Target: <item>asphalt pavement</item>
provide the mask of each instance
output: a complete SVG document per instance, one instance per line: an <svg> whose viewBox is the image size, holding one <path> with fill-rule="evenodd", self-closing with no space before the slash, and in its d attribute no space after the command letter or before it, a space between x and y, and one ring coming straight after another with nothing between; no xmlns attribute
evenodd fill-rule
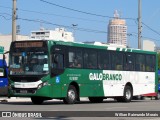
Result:
<svg viewBox="0 0 160 120"><path fill-rule="evenodd" d="M103 103L90 103L87 98L81 99L81 102L75 103L77 104L67 105L62 102L64 101L56 100L52 100L44 102L42 105L33 105L30 99L26 98L15 98L13 99L5 99L8 101L2 101L0 104L0 111L3 112L12 112L12 119L16 119L20 117L26 117L22 119L28 119L28 114L30 117L30 113L41 113L43 118L37 118L33 117L33 119L55 119L70 120L74 120L74 119L78 120L82 120L82 118L86 120L115 120L142 120L140 119L147 120L160 120L160 100L152 100L148 99L144 100L133 100L132 102L128 103L119 103L116 101L112 99L105 100ZM144 114L149 114L152 116L135 116L138 115L142 115ZM125 116L125 114L129 115L130 114L130 116ZM47 118L46 115L50 115ZM21 114L20 116L15 116L18 115ZM118 115L120 116L115 116Z"/></svg>

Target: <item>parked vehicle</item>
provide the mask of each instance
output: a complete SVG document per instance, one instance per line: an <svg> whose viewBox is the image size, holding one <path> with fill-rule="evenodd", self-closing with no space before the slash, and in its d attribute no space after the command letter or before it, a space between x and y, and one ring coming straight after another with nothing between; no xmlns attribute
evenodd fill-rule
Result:
<svg viewBox="0 0 160 120"><path fill-rule="evenodd" d="M7 65L5 60L1 59L0 60L0 96L7 96L8 94L8 70Z"/></svg>

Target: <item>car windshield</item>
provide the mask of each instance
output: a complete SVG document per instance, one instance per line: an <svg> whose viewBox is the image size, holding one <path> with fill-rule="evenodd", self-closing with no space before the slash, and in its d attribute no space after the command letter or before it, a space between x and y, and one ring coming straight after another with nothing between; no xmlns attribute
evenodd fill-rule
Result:
<svg viewBox="0 0 160 120"><path fill-rule="evenodd" d="M44 74L48 73L49 70L48 65L48 57L47 52L41 51L24 51L20 52L15 52L11 53L10 66L10 75L31 75L29 74L35 75L40 74Z"/></svg>

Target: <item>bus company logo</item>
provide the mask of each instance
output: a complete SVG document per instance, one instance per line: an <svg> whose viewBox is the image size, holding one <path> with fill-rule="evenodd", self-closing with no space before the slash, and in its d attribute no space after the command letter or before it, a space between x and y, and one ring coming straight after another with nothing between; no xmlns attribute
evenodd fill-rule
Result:
<svg viewBox="0 0 160 120"><path fill-rule="evenodd" d="M122 74L110 74L96 73L90 73L89 76L89 80L122 80Z"/></svg>
<svg viewBox="0 0 160 120"><path fill-rule="evenodd" d="M11 112L2 112L2 117L12 117L11 114Z"/></svg>
<svg viewBox="0 0 160 120"><path fill-rule="evenodd" d="M42 113L36 112L1 112L2 114L1 118L2 117L7 117L7 118L12 117L25 118L23 117L27 118L25 117L32 118L42 118Z"/></svg>

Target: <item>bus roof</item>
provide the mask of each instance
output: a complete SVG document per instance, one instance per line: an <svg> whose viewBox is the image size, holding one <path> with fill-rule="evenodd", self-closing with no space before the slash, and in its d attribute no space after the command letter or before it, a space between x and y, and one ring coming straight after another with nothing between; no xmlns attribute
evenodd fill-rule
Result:
<svg viewBox="0 0 160 120"><path fill-rule="evenodd" d="M152 54L157 54L157 52L153 51L148 51L139 49L131 48L123 48L117 47L110 45L105 44L101 45L96 45L83 43L77 42L71 42L57 41L53 41L54 43L58 45L60 45L73 46L80 47L91 48L102 49L114 51L118 51L129 52L141 53ZM48 41L51 42L52 42L52 41Z"/></svg>
<svg viewBox="0 0 160 120"><path fill-rule="evenodd" d="M106 44L98 45L100 44L96 45L90 44L79 42L67 42L59 40L27 40L25 41L13 41L16 42L20 42L35 41L48 41L48 44L53 45L53 44L62 45L69 46L82 47L89 48L102 49L114 51L118 51L129 52L141 53L150 54L157 54L157 52L152 51L148 51L139 49L131 48L122 48L118 46L117 47L110 45Z"/></svg>

